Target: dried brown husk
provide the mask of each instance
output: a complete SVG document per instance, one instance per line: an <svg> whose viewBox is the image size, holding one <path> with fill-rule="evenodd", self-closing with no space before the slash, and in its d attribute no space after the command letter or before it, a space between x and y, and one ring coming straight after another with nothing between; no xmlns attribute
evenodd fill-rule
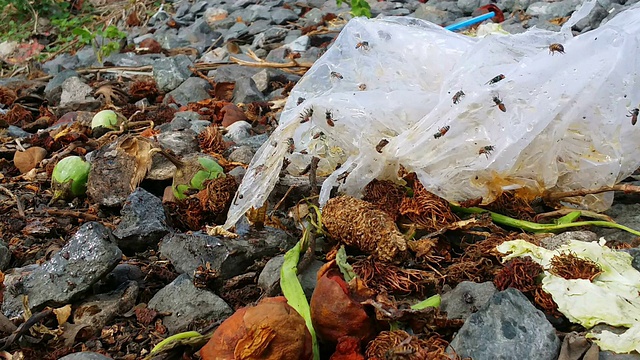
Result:
<svg viewBox="0 0 640 360"><path fill-rule="evenodd" d="M514 258L505 263L503 268L497 273L493 282L497 289L501 291L510 288L514 288L524 293L530 293L534 291L538 285L538 276L544 271L541 265L535 262L529 257L523 258Z"/></svg>
<svg viewBox="0 0 640 360"><path fill-rule="evenodd" d="M592 282L596 277L602 273L602 268L595 262L589 259L579 257L572 252L567 252L555 256L551 258L550 263L551 266L549 270L550 273L566 279L587 279Z"/></svg>
<svg viewBox="0 0 640 360"><path fill-rule="evenodd" d="M436 277L433 273L421 270L403 268L390 264L381 262L371 258L367 258L354 262L352 266L355 272L368 288L372 289L379 293L387 293L399 295L403 295L414 294L421 295L425 294L428 289L432 289L437 285L438 281Z"/></svg>
<svg viewBox="0 0 640 360"><path fill-rule="evenodd" d="M407 249L407 244L392 218L388 214L365 201L346 196L339 196L328 201L322 212L322 220L329 233L330 237L348 246L354 247L367 254L371 254L377 259L387 262L399 261L405 256Z"/></svg>
<svg viewBox="0 0 640 360"><path fill-rule="evenodd" d="M159 92L155 81L152 77L151 79L138 80L131 85L129 91L132 100L137 101L146 98L150 100L154 100L158 96Z"/></svg>
<svg viewBox="0 0 640 360"><path fill-rule="evenodd" d="M429 231L436 231L445 225L460 220L452 211L447 201L427 191L419 181L415 180L413 183L413 197L405 197L400 206L400 214L405 216L420 228Z"/></svg>
<svg viewBox="0 0 640 360"><path fill-rule="evenodd" d="M375 179L365 186L363 200L364 200L373 204L378 208L390 215L393 220L396 221L400 214L400 206L405 196L406 191L404 187L391 181Z"/></svg>
<svg viewBox="0 0 640 360"><path fill-rule="evenodd" d="M373 340L368 344L365 353L368 360L385 360L389 359L418 360L432 359L436 360L443 359L452 360L461 359L456 354L447 354L446 349L450 343L435 334L431 334L425 337L420 338L413 336L402 330L394 330L390 331L383 331Z"/></svg>
<svg viewBox="0 0 640 360"><path fill-rule="evenodd" d="M521 220L532 221L536 214L535 210L531 206L528 200L519 196L513 191L505 191L490 204L485 207L489 210Z"/></svg>
<svg viewBox="0 0 640 360"><path fill-rule="evenodd" d="M199 146L203 153L208 154L221 154L227 147L223 139L222 134L216 125L212 124L199 134L198 137Z"/></svg>
<svg viewBox="0 0 640 360"><path fill-rule="evenodd" d="M445 281L449 285L454 286L464 281L469 281L478 283L493 280L496 269L496 265L490 260L486 258L480 258L475 260L464 260L450 265L443 270Z"/></svg>

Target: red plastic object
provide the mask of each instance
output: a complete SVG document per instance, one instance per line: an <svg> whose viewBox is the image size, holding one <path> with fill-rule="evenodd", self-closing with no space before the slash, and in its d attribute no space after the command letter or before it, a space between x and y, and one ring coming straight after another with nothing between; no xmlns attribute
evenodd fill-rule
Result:
<svg viewBox="0 0 640 360"><path fill-rule="evenodd" d="M494 11L496 15L491 19L491 20L496 23L500 23L504 21L505 20L504 15L501 9L499 8L494 4L487 4L475 10L474 11L471 16L474 17L487 13Z"/></svg>

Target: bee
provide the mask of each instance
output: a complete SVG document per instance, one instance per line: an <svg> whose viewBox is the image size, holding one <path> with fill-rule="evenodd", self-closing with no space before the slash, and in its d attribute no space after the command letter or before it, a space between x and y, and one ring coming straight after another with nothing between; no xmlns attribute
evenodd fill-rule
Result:
<svg viewBox="0 0 640 360"><path fill-rule="evenodd" d="M300 123L304 123L309 122L313 114L313 108L311 107L302 112L300 116Z"/></svg>
<svg viewBox="0 0 640 360"><path fill-rule="evenodd" d="M331 73L331 77L334 78L341 79L342 81L343 77L340 73L333 71Z"/></svg>
<svg viewBox="0 0 640 360"><path fill-rule="evenodd" d="M437 139L441 137L447 133L449 131L450 127L450 126L446 125L448 126L443 127L438 129L438 132L437 132L433 135L435 139Z"/></svg>
<svg viewBox="0 0 640 360"><path fill-rule="evenodd" d="M336 178L336 181L343 181L343 182L347 180L345 179L349 176L350 172L345 172L343 173Z"/></svg>
<svg viewBox="0 0 640 360"><path fill-rule="evenodd" d="M414 348L410 344L412 337L410 336L399 344L389 349L385 354L385 359L392 360L398 360L412 354L416 352Z"/></svg>
<svg viewBox="0 0 640 360"><path fill-rule="evenodd" d="M465 94L461 89L460 91L456 92L452 99L453 100L453 104L458 104L462 98L463 96L464 98Z"/></svg>
<svg viewBox="0 0 640 360"><path fill-rule="evenodd" d="M297 101L297 105L299 105L305 101L306 99L302 97L298 97Z"/></svg>
<svg viewBox="0 0 640 360"><path fill-rule="evenodd" d="M315 139L321 138L319 137L326 135L321 131L319 132L315 134L314 134L312 138Z"/></svg>
<svg viewBox="0 0 640 360"><path fill-rule="evenodd" d="M636 124L638 117L639 113L640 115L640 110L637 108L635 108L629 112L629 116L628 114L627 117L631 117L631 124L634 125Z"/></svg>
<svg viewBox="0 0 640 360"><path fill-rule="evenodd" d="M287 150L289 154L292 154L295 150L295 144L293 138L288 138L287 141L288 148Z"/></svg>
<svg viewBox="0 0 640 360"><path fill-rule="evenodd" d="M496 83L504 79L506 75L500 74L491 79L491 80L486 83L485 82L485 86L487 84L491 85Z"/></svg>
<svg viewBox="0 0 640 360"><path fill-rule="evenodd" d="M360 84L359 84L358 88L361 92L362 91L366 90L367 87L366 84L362 83Z"/></svg>
<svg viewBox="0 0 640 360"><path fill-rule="evenodd" d="M558 43L554 43L549 46L549 53L553 55L556 52L563 54L565 53L563 45L562 45Z"/></svg>
<svg viewBox="0 0 640 360"><path fill-rule="evenodd" d="M486 154L484 155L488 158L491 153L491 152L495 150L494 146L490 145L489 145L481 148L478 153L479 155Z"/></svg>
<svg viewBox="0 0 640 360"><path fill-rule="evenodd" d="M376 151L379 153L381 153L383 148L390 142L386 139L382 139L377 145L376 147Z"/></svg>
<svg viewBox="0 0 640 360"><path fill-rule="evenodd" d="M326 120L327 124L331 127L334 127L335 125L334 120L333 120L331 111L327 110L325 113Z"/></svg>
<svg viewBox="0 0 640 360"><path fill-rule="evenodd" d="M493 99L492 99L495 104L494 106L498 106L498 107L502 112L506 112L506 107L503 103L501 99L497 96L494 96Z"/></svg>
<svg viewBox="0 0 640 360"><path fill-rule="evenodd" d="M357 44L355 48L358 49L362 48L364 50L369 50L369 43L366 41L362 41L358 43Z"/></svg>

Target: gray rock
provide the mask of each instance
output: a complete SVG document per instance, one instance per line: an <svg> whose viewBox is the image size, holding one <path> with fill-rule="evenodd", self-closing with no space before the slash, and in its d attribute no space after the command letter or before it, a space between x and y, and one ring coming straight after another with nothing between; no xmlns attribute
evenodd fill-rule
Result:
<svg viewBox="0 0 640 360"><path fill-rule="evenodd" d="M56 75L67 70L71 70L77 68L79 62L77 57L68 53L64 53L51 60L46 62L42 65L42 70L51 75Z"/></svg>
<svg viewBox="0 0 640 360"><path fill-rule="evenodd" d="M80 304L74 307L74 312L73 316L74 324L85 325L94 331L94 333L98 333L105 325L116 317L122 315L135 306L137 297L139 292L139 285L134 281L129 281L118 289L109 293L92 296L88 298Z"/></svg>
<svg viewBox="0 0 640 360"><path fill-rule="evenodd" d="M291 21L295 21L298 19L298 15L290 9L282 8L276 8L271 11L271 18L273 22L277 25L281 25Z"/></svg>
<svg viewBox="0 0 640 360"><path fill-rule="evenodd" d="M452 13L442 6L437 6L448 2L443 2L441 3L436 3L435 5L427 4L422 4L415 11L412 16L420 19L426 20L433 23L437 25L441 25L453 22L457 18L461 17L463 14L462 12ZM457 7L457 2L452 2ZM448 7L452 5L447 4Z"/></svg>
<svg viewBox="0 0 640 360"><path fill-rule="evenodd" d="M238 121L226 127L227 131L226 136L232 141L236 143L240 142L250 137L250 133L249 132L251 128L251 124L245 121Z"/></svg>
<svg viewBox="0 0 640 360"><path fill-rule="evenodd" d="M159 32L155 32L154 37L163 49L169 50L187 46L191 43L187 39L181 38L178 34L178 29L168 29L165 31Z"/></svg>
<svg viewBox="0 0 640 360"><path fill-rule="evenodd" d="M24 138L29 137L33 134L31 134L16 126L12 125L10 125L7 129L8 135L13 138Z"/></svg>
<svg viewBox="0 0 640 360"><path fill-rule="evenodd" d="M193 120L190 125L190 129L199 135L201 133L206 130L206 128L210 126L212 122L205 120Z"/></svg>
<svg viewBox="0 0 640 360"><path fill-rule="evenodd" d="M539 17L540 19L547 20L554 18L568 16L583 2L580 0L565 0L551 3L547 2L537 2L533 3L527 8L526 12L528 15L535 16Z"/></svg>
<svg viewBox="0 0 640 360"><path fill-rule="evenodd" d="M280 289L278 284L280 280L281 269L284 262L284 255L277 255L270 259L265 265L258 278L257 283L258 287L264 291L267 291L274 288Z"/></svg>
<svg viewBox="0 0 640 360"><path fill-rule="evenodd" d="M481 1L479 0L457 0L457 4L460 10L462 11L466 14L470 14L475 10L481 5Z"/></svg>
<svg viewBox="0 0 640 360"><path fill-rule="evenodd" d="M636 230L640 230L640 204L637 203L633 204L618 204L614 203L610 209L605 212L605 214L610 216L615 222ZM592 230L596 233L598 237L604 237L608 241L613 240L627 243L631 243L636 237L636 235L623 231L615 229L611 229L598 227L594 227Z"/></svg>
<svg viewBox="0 0 640 360"><path fill-rule="evenodd" d="M304 21L304 26L308 26L317 24L322 22L324 14L323 11L317 8L313 8L307 12L303 17Z"/></svg>
<svg viewBox="0 0 640 360"><path fill-rule="evenodd" d="M77 72L73 70L66 70L59 73L52 78L47 84L44 90L44 94L46 99L50 102L54 104L58 104L62 93L62 86L65 81L70 78L79 76Z"/></svg>
<svg viewBox="0 0 640 360"><path fill-rule="evenodd" d="M78 67L81 68L89 67L93 66L97 64L97 57L93 48L89 46L87 46L77 51L76 55L78 59Z"/></svg>
<svg viewBox="0 0 640 360"><path fill-rule="evenodd" d="M264 291L271 290L279 291L280 273L284 259L284 255L279 255L270 259L265 266L259 276L257 284L259 288ZM324 263L320 261L314 260L302 273L297 276L308 300L311 298L317 282L317 273Z"/></svg>
<svg viewBox="0 0 640 360"><path fill-rule="evenodd" d="M236 23L235 19L229 17L219 21L216 21L213 25L208 23L212 30L220 31L224 33L226 29L227 30L231 28Z"/></svg>
<svg viewBox="0 0 640 360"><path fill-rule="evenodd" d="M584 29L588 27L597 28L600 24L609 14L606 8L600 4L596 2L594 7L587 16L579 20L572 28L572 30L582 31Z"/></svg>
<svg viewBox="0 0 640 360"><path fill-rule="evenodd" d="M307 50L309 48L310 44L310 40L309 36L304 35L297 38L291 42L287 42L285 46L293 52L303 52Z"/></svg>
<svg viewBox="0 0 640 360"><path fill-rule="evenodd" d="M228 157L229 161L239 162L245 164L249 164L254 155L254 153L249 146L240 146L231 153Z"/></svg>
<svg viewBox="0 0 640 360"><path fill-rule="evenodd" d="M517 290L511 288L503 291L496 293L482 309L468 317L463 326L450 344L450 348L454 349L460 357L470 357L476 360L512 359L529 359L556 360L561 343L557 336L553 327L547 320L542 312L536 309L522 293Z"/></svg>
<svg viewBox="0 0 640 360"><path fill-rule="evenodd" d="M261 92L263 92L267 90L269 86L270 77L269 76L269 72L266 70L268 69L264 69L252 76L251 78L254 82L256 84L256 88Z"/></svg>
<svg viewBox="0 0 640 360"><path fill-rule="evenodd" d="M271 22L268 20L259 20L252 22L252 24L247 28L248 35L254 35L265 32L270 26Z"/></svg>
<svg viewBox="0 0 640 360"><path fill-rule="evenodd" d="M124 264L119 264L101 280L94 285L94 293L100 293L109 292L115 290L124 284L133 281L137 283L139 287L143 287L145 275L139 267L133 264L123 263Z"/></svg>
<svg viewBox="0 0 640 360"><path fill-rule="evenodd" d="M227 173L230 176L234 177L234 180L235 178L237 184L240 184L247 170L242 167L238 166L239 167L236 167Z"/></svg>
<svg viewBox="0 0 640 360"><path fill-rule="evenodd" d="M286 63L290 61L290 60L285 57L289 54L289 50L283 47L279 47L270 51L265 60L269 62Z"/></svg>
<svg viewBox="0 0 640 360"><path fill-rule="evenodd" d="M166 223L166 217L161 199L139 187L128 197L121 212L122 216L121 221L112 234L118 239L118 244L121 249L132 252L143 251L150 247L155 248L159 240L170 231Z"/></svg>
<svg viewBox="0 0 640 360"><path fill-rule="evenodd" d="M13 283L8 286L5 295L2 310L7 317L19 316L23 312L22 299L21 293L27 295L32 310L46 304L57 306L67 304L75 297L81 295L103 276L110 272L121 259L122 253L116 244L108 229L98 222L90 222L81 226L76 233L60 251L53 255L51 259L23 277L21 284ZM11 296L15 293L19 296Z"/></svg>
<svg viewBox="0 0 640 360"><path fill-rule="evenodd" d="M633 248L629 249L626 249L620 250L627 253L631 255L632 257L632 265L636 270L640 271L640 248Z"/></svg>
<svg viewBox="0 0 640 360"><path fill-rule="evenodd" d="M9 265L11 260L12 253L11 251L3 241L0 241L0 271L5 271Z"/></svg>
<svg viewBox="0 0 640 360"><path fill-rule="evenodd" d="M175 89L167 94L164 100L173 99L177 104L182 105L211 98L208 91L212 89L211 84L204 79L197 77L191 77L187 79Z"/></svg>
<svg viewBox="0 0 640 360"><path fill-rule="evenodd" d="M554 250L563 245L568 244L569 240L573 240L587 242L591 242L598 241L598 236L594 232L588 231L569 231L542 239L540 245L545 248L550 250Z"/></svg>
<svg viewBox="0 0 640 360"><path fill-rule="evenodd" d="M214 80L217 82L235 82L239 79L244 78L249 78L262 70L258 69L250 68L237 65L227 65L223 66L220 66L216 71L214 75Z"/></svg>
<svg viewBox="0 0 640 360"><path fill-rule="evenodd" d="M224 36L224 41L228 41L233 39L237 39L247 34L248 32L248 26L245 24L241 22L236 22L229 28L227 32Z"/></svg>
<svg viewBox="0 0 640 360"><path fill-rule="evenodd" d="M245 139L236 142L236 145L241 146L245 146L243 145L249 146L255 153L269 138L268 134L261 134L259 135L251 136Z"/></svg>
<svg viewBox="0 0 640 360"><path fill-rule="evenodd" d="M254 22L258 20L266 20L271 21L271 15L269 12L270 8L266 6L262 5L250 5L246 10L250 11L250 15L247 17L247 21L252 22Z"/></svg>
<svg viewBox="0 0 640 360"><path fill-rule="evenodd" d="M410 14L410 13L415 10L411 10L404 8L397 8L399 9L395 9L388 11L388 15L391 16L406 16Z"/></svg>
<svg viewBox="0 0 640 360"><path fill-rule="evenodd" d="M370 5L370 12L371 10L372 17L376 17L379 15L386 15L386 16L390 15L391 11L395 10L395 2L385 1L383 2L375 2L371 4Z"/></svg>
<svg viewBox="0 0 640 360"><path fill-rule="evenodd" d="M498 2L496 4L498 7L499 8L505 12L513 10L515 5L516 0L498 0Z"/></svg>
<svg viewBox="0 0 640 360"><path fill-rule="evenodd" d="M608 351L600 351L599 356L599 360L640 360L640 354L635 353L629 354L619 354Z"/></svg>
<svg viewBox="0 0 640 360"><path fill-rule="evenodd" d="M192 5L189 11L190 13L197 14L204 13L208 7L209 6L209 2L205 1L198 1Z"/></svg>
<svg viewBox="0 0 640 360"><path fill-rule="evenodd" d="M257 88L256 84L253 79L249 78L241 78L235 81L235 87L233 93L233 102L236 103L245 103L245 104L258 101L264 101L265 98L261 91Z"/></svg>
<svg viewBox="0 0 640 360"><path fill-rule="evenodd" d="M168 329L170 334L174 334L188 329L190 325L197 321L208 321L223 320L233 313L231 307L218 296L206 290L196 288L187 274L183 274L159 291L148 303L148 307L159 312L168 312L172 314L163 318L163 323Z"/></svg>
<svg viewBox="0 0 640 360"><path fill-rule="evenodd" d="M170 150L176 155L182 157L199 152L199 145L197 139L197 135L194 131L188 130L182 131L169 131L163 132L157 135L158 142L165 148ZM175 166L161 154L155 154L152 158L152 165L150 170L145 179L156 180L168 180L172 178L176 170Z"/></svg>
<svg viewBox="0 0 640 360"><path fill-rule="evenodd" d="M180 54L174 57L161 59L156 62L153 66L153 75L158 87L160 91L168 92L176 88L192 75L188 67L193 65L192 61L185 55Z"/></svg>
<svg viewBox="0 0 640 360"><path fill-rule="evenodd" d="M160 253L171 261L178 272L192 276L197 267L207 262L211 263L211 268L217 271L221 279L225 280L245 272L247 267L262 258L275 256L293 244L294 240L284 231L267 227L261 230L253 230L248 233L237 238L220 240L219 238L210 236L200 232L196 232L189 235L185 234L169 234L163 238L160 247Z"/></svg>
<svg viewBox="0 0 640 360"><path fill-rule="evenodd" d="M59 360L111 360L111 358L98 353L92 352L79 352L75 353L69 354L63 357L59 358Z"/></svg>
<svg viewBox="0 0 640 360"><path fill-rule="evenodd" d="M472 314L482 308L496 292L496 288L492 282L477 283L465 281L457 285L453 290L443 294L440 309L447 312L447 317L451 319L466 319Z"/></svg>
<svg viewBox="0 0 640 360"><path fill-rule="evenodd" d="M149 54L139 55L132 52L126 53L115 53L108 56L104 61L106 63L110 63L116 66L123 66L133 67L153 65L162 59L166 59L165 54Z"/></svg>
<svg viewBox="0 0 640 360"><path fill-rule="evenodd" d="M515 0L513 7L513 10L526 10L531 4L535 2L535 0Z"/></svg>
<svg viewBox="0 0 640 360"><path fill-rule="evenodd" d="M91 87L83 82L77 77L71 77L63 82L62 86L62 90L60 98L60 106L69 105L67 104L78 102L82 102L88 97L89 97L93 90Z"/></svg>
<svg viewBox="0 0 640 360"><path fill-rule="evenodd" d="M252 45L256 47L263 48L268 47L266 46L276 44L279 46L281 42L283 42L286 37L290 32L290 30L286 28L278 26L273 26L266 31L255 38Z"/></svg>

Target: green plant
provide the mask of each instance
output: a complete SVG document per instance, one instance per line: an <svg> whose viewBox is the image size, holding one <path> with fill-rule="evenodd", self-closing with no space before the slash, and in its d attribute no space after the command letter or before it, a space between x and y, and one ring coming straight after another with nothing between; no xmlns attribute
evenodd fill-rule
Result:
<svg viewBox="0 0 640 360"><path fill-rule="evenodd" d="M371 18L371 9L369 5L366 0L336 0L337 6L341 6L343 2L351 7L351 13L354 17L363 16L368 17L366 18Z"/></svg>
<svg viewBox="0 0 640 360"><path fill-rule="evenodd" d="M77 36L80 43L92 46L96 55L98 61L102 62L104 58L120 48L119 42L118 41L126 37L126 33L122 32L114 25L110 25L100 30L91 31L86 27L80 27L73 29L72 33Z"/></svg>

